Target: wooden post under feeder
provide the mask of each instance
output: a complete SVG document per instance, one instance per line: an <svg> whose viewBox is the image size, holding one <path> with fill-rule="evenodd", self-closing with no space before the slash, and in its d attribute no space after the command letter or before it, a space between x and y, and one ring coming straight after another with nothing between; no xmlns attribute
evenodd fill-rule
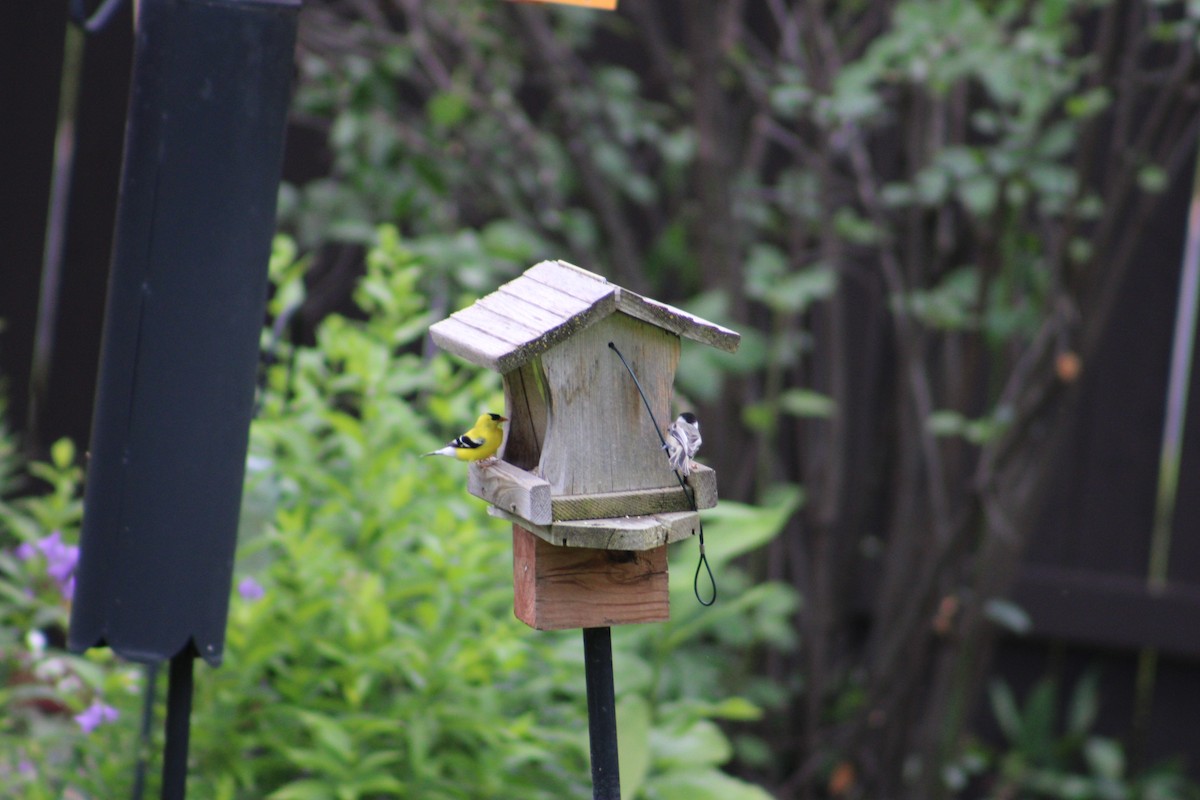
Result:
<svg viewBox="0 0 1200 800"><path fill-rule="evenodd" d="M471 467L468 490L491 504L490 513L514 522L514 611L521 620L540 630L598 627L669 619L666 544L696 535L699 516L680 487L633 380L609 345L613 344L635 370L659 425L671 422L671 396L683 337L731 352L739 346L739 333L609 283L605 278L562 261L545 261L430 329L434 342L445 350L502 375L508 424L498 463L489 468ZM716 473L698 464L688 479L698 510L717 503Z"/></svg>

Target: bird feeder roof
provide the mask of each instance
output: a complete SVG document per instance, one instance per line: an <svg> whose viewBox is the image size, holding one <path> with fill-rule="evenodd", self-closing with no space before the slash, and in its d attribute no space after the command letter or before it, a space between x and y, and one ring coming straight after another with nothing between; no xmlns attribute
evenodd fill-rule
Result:
<svg viewBox="0 0 1200 800"><path fill-rule="evenodd" d="M731 353L737 349L741 337L737 332L695 316L681 309L647 298L609 282L606 278L561 260L540 262L493 292L431 327L430 332L436 345L475 364L503 374L517 368L580 331L619 311L672 333Z"/></svg>

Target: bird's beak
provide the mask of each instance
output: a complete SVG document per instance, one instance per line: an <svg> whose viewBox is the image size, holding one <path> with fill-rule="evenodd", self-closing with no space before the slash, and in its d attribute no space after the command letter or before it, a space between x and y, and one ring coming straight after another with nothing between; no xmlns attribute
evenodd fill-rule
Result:
<svg viewBox="0 0 1200 800"><path fill-rule="evenodd" d="M499 422L507 422L508 420L508 418L502 416L499 418Z"/></svg>

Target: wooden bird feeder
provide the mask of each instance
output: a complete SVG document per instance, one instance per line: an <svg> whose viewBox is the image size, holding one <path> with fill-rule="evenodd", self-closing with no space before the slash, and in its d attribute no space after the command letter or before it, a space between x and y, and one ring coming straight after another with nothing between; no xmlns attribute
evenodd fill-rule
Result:
<svg viewBox="0 0 1200 800"><path fill-rule="evenodd" d="M671 468L636 385L610 343L621 353L638 377L655 418L663 428L671 422L672 389L683 337L730 352L738 347L740 334L610 283L605 278L562 261L546 261L430 329L434 342L445 350L503 375L507 424L499 462L490 467L470 469L469 492L491 503L490 513L514 522L514 613L536 629L592 628L669 619L666 545L698 533L698 515ZM717 504L716 475L711 469L697 465L688 479L697 509Z"/></svg>

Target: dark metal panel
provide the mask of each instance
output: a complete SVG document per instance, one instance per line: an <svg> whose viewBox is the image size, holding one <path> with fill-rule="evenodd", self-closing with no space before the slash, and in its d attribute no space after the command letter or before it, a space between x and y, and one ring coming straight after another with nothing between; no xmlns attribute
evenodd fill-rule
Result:
<svg viewBox="0 0 1200 800"><path fill-rule="evenodd" d="M191 647L212 664L221 659L267 275L299 2L229 2L194 0L143 0L140 6L123 175L87 481L78 582L69 635L73 650L106 644L127 658L149 662L169 658Z"/></svg>

